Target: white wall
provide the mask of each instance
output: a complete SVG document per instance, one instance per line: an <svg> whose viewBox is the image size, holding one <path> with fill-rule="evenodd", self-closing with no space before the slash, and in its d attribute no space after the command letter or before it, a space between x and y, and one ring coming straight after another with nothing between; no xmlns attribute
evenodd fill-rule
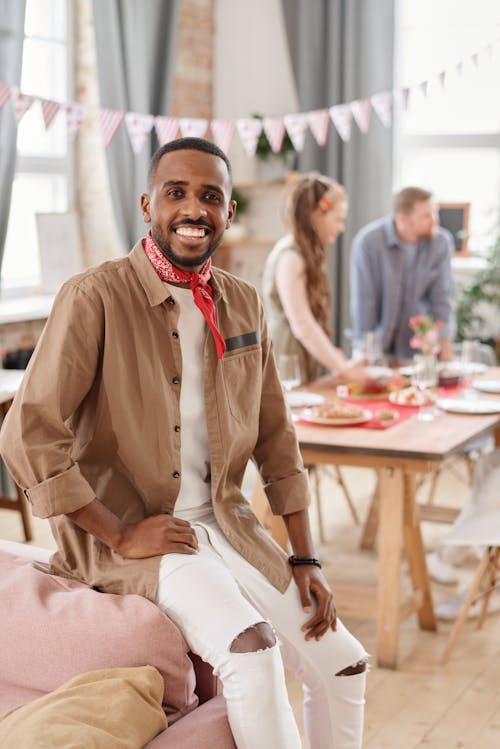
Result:
<svg viewBox="0 0 500 749"><path fill-rule="evenodd" d="M256 113L266 116L279 115L298 111L297 97L286 44L286 34L279 0L215 0L214 69L213 117L237 118L251 116ZM233 166L235 181L247 181L255 178L254 160L247 157L239 140L239 136L235 134L229 155Z"/></svg>

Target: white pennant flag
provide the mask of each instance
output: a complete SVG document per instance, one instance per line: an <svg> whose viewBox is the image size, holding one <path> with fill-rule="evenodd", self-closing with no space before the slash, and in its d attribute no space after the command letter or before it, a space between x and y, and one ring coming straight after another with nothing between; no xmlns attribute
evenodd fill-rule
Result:
<svg viewBox="0 0 500 749"><path fill-rule="evenodd" d="M154 116L150 114L140 114L132 112L127 112L125 115L125 122L133 151L136 155L141 152L145 142L150 133L154 123Z"/></svg>
<svg viewBox="0 0 500 749"><path fill-rule="evenodd" d="M392 92L386 91L372 95L371 100L372 106L380 120L385 127L390 127L392 123L392 105L393 101Z"/></svg>
<svg viewBox="0 0 500 749"><path fill-rule="evenodd" d="M421 91L424 97L427 97L428 89L428 80L424 80L418 84L418 87Z"/></svg>
<svg viewBox="0 0 500 749"><path fill-rule="evenodd" d="M43 118L46 130L50 127L61 107L61 103L54 100L41 98L40 100Z"/></svg>
<svg viewBox="0 0 500 749"><path fill-rule="evenodd" d="M216 143L223 152L227 154L230 148L235 129L235 124L233 120L229 119L213 119L211 122L210 127Z"/></svg>
<svg viewBox="0 0 500 749"><path fill-rule="evenodd" d="M159 144L161 146L175 139L179 130L179 122L177 118L162 116L157 116L155 119L155 129Z"/></svg>
<svg viewBox="0 0 500 749"><path fill-rule="evenodd" d="M364 134L368 133L371 117L372 107L370 99L363 99L361 100L356 100L350 103L351 111L360 130Z"/></svg>
<svg viewBox="0 0 500 749"><path fill-rule="evenodd" d="M282 117L268 117L263 119L263 128L272 150L276 154L280 152L285 134L285 127Z"/></svg>
<svg viewBox="0 0 500 749"><path fill-rule="evenodd" d="M322 147L326 144L330 120L329 111L326 109L309 111L306 116L307 116L308 123L312 133L318 145Z"/></svg>
<svg viewBox="0 0 500 749"><path fill-rule="evenodd" d="M458 77L461 77L463 72L464 63L463 61L459 61L455 66Z"/></svg>
<svg viewBox="0 0 500 749"><path fill-rule="evenodd" d="M344 142L349 141L351 132L352 113L349 104L342 104L330 107L329 110L331 118L340 136Z"/></svg>
<svg viewBox="0 0 500 749"><path fill-rule="evenodd" d="M108 109L101 109L99 112L99 122L105 148L108 148L124 118L124 113L119 111Z"/></svg>
<svg viewBox="0 0 500 749"><path fill-rule="evenodd" d="M2 82L0 82L0 109L3 109L2 108L11 95L11 91L10 86Z"/></svg>
<svg viewBox="0 0 500 749"><path fill-rule="evenodd" d="M440 84L442 88L444 88L446 81L446 70L442 70L437 76L439 84Z"/></svg>
<svg viewBox="0 0 500 749"><path fill-rule="evenodd" d="M23 94L18 88L17 86L11 86L11 98L17 123L19 123L22 118L31 106L34 100L34 97Z"/></svg>
<svg viewBox="0 0 500 749"><path fill-rule="evenodd" d="M181 118L179 121L180 130L183 137L197 137L202 138L206 133L208 125L208 120L199 118Z"/></svg>
<svg viewBox="0 0 500 749"><path fill-rule="evenodd" d="M241 118L236 121L236 127L247 156L252 157L255 155L257 145L259 137L262 131L262 120L259 118Z"/></svg>
<svg viewBox="0 0 500 749"><path fill-rule="evenodd" d="M285 127L294 147L297 152L301 152L304 147L306 134L308 127L308 118L306 113L298 113L296 114L288 114L284 115L283 119Z"/></svg>
<svg viewBox="0 0 500 749"><path fill-rule="evenodd" d="M405 111L409 108L410 96L411 91L410 87L403 87L400 89L396 89L394 93L398 98L401 104L403 111Z"/></svg>
<svg viewBox="0 0 500 749"><path fill-rule="evenodd" d="M68 134L70 138L74 137L86 115L86 107L83 105L75 102L71 102L61 106L64 110L66 114L67 125L68 129Z"/></svg>

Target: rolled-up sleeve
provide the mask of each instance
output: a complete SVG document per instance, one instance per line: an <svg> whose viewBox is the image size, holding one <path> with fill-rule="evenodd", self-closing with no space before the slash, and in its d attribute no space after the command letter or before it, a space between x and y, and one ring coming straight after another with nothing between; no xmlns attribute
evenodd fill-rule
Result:
<svg viewBox="0 0 500 749"><path fill-rule="evenodd" d="M259 423L259 436L253 454L264 483L264 487L273 515L284 515L308 508L310 501L310 496L307 472L304 468L293 423L284 396L278 374L263 312L261 306L261 329L263 373Z"/></svg>
<svg viewBox="0 0 500 749"><path fill-rule="evenodd" d="M55 300L53 308L39 342L31 359L21 386L5 419L0 436L0 452L15 481L25 492L36 516L45 517L72 512L95 500L95 494L83 475L75 458L75 435L71 427L71 420L93 384L100 355L100 331L102 327L102 317L97 306L76 283L67 283L62 288Z"/></svg>

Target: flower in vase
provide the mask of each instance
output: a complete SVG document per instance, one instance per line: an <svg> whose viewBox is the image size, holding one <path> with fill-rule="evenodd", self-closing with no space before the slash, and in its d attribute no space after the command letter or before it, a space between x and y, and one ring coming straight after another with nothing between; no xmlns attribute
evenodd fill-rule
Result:
<svg viewBox="0 0 500 749"><path fill-rule="evenodd" d="M415 315L409 319L409 326L414 334L410 340L410 347L419 350L424 354L438 355L440 349L438 332L443 323L441 320L434 321L431 317L423 315Z"/></svg>

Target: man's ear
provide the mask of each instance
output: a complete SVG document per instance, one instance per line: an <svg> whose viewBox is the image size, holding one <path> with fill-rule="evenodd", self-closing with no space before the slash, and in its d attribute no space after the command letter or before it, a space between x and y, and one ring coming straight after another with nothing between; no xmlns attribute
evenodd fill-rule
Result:
<svg viewBox="0 0 500 749"><path fill-rule="evenodd" d="M229 229L235 216L237 204L235 200L231 200L229 204L228 215L226 223L226 229Z"/></svg>
<svg viewBox="0 0 500 749"><path fill-rule="evenodd" d="M141 195L141 207L143 219L145 223L151 223L150 206L150 195L145 193Z"/></svg>

